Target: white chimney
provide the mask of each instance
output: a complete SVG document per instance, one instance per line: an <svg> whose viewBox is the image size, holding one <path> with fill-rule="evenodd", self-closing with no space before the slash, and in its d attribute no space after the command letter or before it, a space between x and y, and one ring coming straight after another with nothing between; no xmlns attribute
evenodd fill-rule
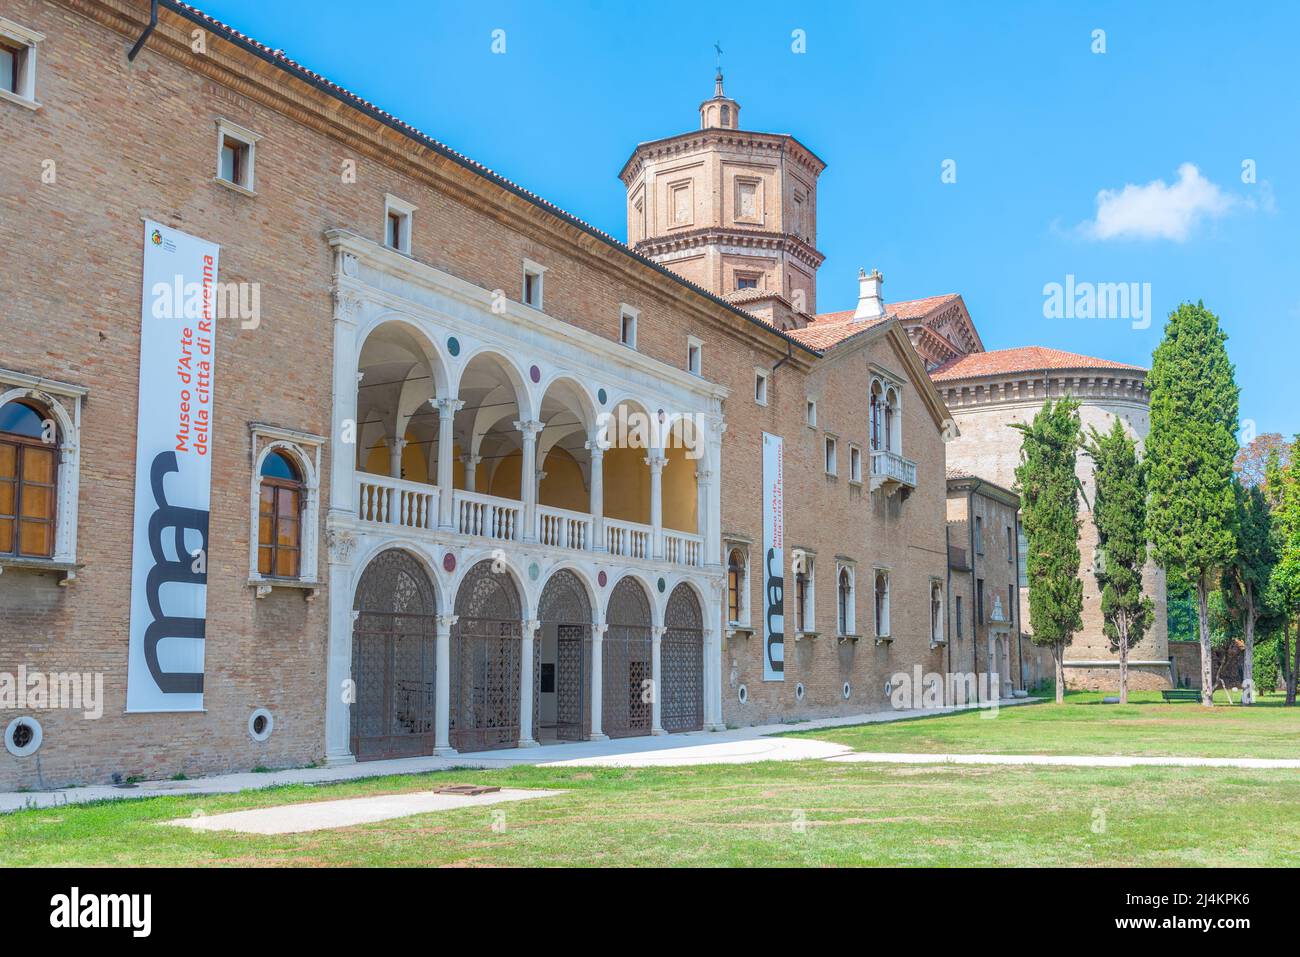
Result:
<svg viewBox="0 0 1300 957"><path fill-rule="evenodd" d="M859 277L860 290L858 303L854 315L854 321L861 321L879 319L885 315L885 308L881 293L883 278L881 274L876 268L868 275L864 270L860 270Z"/></svg>

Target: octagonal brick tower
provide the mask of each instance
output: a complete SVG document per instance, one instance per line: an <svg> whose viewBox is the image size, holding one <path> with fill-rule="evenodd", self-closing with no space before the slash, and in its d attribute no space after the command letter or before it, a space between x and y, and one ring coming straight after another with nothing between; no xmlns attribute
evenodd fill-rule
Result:
<svg viewBox="0 0 1300 957"><path fill-rule="evenodd" d="M745 131L739 127L740 104L725 94L721 72L716 77L714 95L701 103L699 129L638 145L619 174L627 193L628 243L636 250L713 293L750 308L759 300L776 297L786 300L797 314L815 314L816 274L824 258L816 248L816 182L826 164L791 135Z"/></svg>

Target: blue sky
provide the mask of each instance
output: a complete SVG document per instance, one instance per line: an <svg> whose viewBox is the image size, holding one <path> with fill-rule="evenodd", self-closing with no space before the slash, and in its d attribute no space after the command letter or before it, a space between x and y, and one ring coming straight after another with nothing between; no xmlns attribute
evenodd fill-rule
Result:
<svg viewBox="0 0 1300 957"><path fill-rule="evenodd" d="M881 269L889 301L961 292L989 349L1038 344L1147 365L1168 312L1184 299L1202 299L1223 321L1242 391L1241 416L1260 431L1300 432L1300 406L1293 391L1300 319L1297 159L1300 155L1300 79L1294 48L1300 5L1167 3L944 3L807 4L500 2L465 3L198 0L205 11L284 52L610 233L625 238L624 196L616 174L637 142L694 129L699 101L711 95L715 40L721 42L727 91L741 103L744 128L794 134L829 164L820 182L818 247L827 255L819 276L818 311L852 307L858 266ZM1045 318L1044 284L1065 282L1068 274L1079 282L1150 283L1153 322L1143 331L1127 319ZM505 30L506 54L490 51L495 29ZM956 183L942 182L944 160L956 161ZM795 29L806 37L806 53L791 51ZM1105 30L1105 53L1093 53L1095 30ZM1246 160L1254 160L1255 183L1242 182Z"/></svg>

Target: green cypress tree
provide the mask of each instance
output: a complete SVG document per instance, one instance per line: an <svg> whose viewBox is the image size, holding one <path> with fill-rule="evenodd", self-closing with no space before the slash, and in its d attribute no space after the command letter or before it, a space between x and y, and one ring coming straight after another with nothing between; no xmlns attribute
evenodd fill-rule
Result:
<svg viewBox="0 0 1300 957"><path fill-rule="evenodd" d="M1128 703L1128 651L1144 637L1153 619L1153 603L1143 592L1142 576L1147 554L1146 527L1146 480L1144 463L1138 457L1136 444L1117 417L1110 431L1104 434L1092 427L1090 441L1085 450L1094 462L1095 500L1093 514L1102 554L1102 566L1098 571L1105 633L1119 656L1120 703Z"/></svg>
<svg viewBox="0 0 1300 957"><path fill-rule="evenodd" d="M1281 660L1286 682L1286 705L1296 704L1297 684L1300 679L1300 463L1296 460L1300 451L1300 436L1296 436L1288 464L1283 465L1276 454L1270 457L1268 465L1268 498L1271 504L1276 558L1269 581L1268 600L1281 618Z"/></svg>
<svg viewBox="0 0 1300 957"><path fill-rule="evenodd" d="M1261 615L1266 614L1264 602L1276 557L1274 553L1271 516L1263 491L1257 484L1248 488L1238 479L1234 479L1234 490L1237 506L1237 552L1224 574L1224 592L1230 609L1240 619L1245 645L1243 664L1242 704L1253 704L1255 700L1254 668L1256 627Z"/></svg>
<svg viewBox="0 0 1300 957"><path fill-rule="evenodd" d="M1207 597L1236 552L1236 504L1232 481L1239 392L1217 317L1201 304L1184 303L1171 313L1146 382L1150 393L1150 431L1145 447L1150 497L1148 507L1148 537L1154 559L1174 578L1188 582L1196 593L1202 664L1202 703L1212 707L1212 659Z"/></svg>
<svg viewBox="0 0 1300 957"><path fill-rule="evenodd" d="M1081 434L1077 400L1068 397L1056 401L1048 400L1031 423L1011 426L1022 432L1021 463L1016 470L1017 490L1021 497L1022 524L1028 544L1026 562L1033 643L1052 648L1055 664L1057 704L1064 700L1063 651L1082 624L1082 582L1079 577L1078 512L1079 485L1075 470Z"/></svg>

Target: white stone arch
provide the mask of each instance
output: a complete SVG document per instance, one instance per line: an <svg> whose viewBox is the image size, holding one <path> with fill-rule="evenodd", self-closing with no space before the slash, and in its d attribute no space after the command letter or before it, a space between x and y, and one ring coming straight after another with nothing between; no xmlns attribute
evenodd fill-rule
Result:
<svg viewBox="0 0 1300 957"><path fill-rule="evenodd" d="M480 493L491 489L496 469L510 452L523 448L523 437L514 427L514 423L532 421L536 418L536 403L523 372L510 356L494 346L487 344L473 347L463 357L456 371L451 394L464 403L455 420L463 454L471 456L470 462L475 463L489 451L492 455L490 468L486 478L486 488L474 490ZM492 367L503 376L473 407L466 396L465 376L479 359L490 360ZM484 447L484 440L490 433L496 436L499 444L489 450ZM512 413L501 409L506 399L511 400L516 410Z"/></svg>
<svg viewBox="0 0 1300 957"><path fill-rule="evenodd" d="M349 617L354 607L360 582L365 571L374 559L385 551L396 549L407 553L416 560L429 579L434 589L436 614L446 614L449 607L447 584L441 570L441 566L427 546L413 539L405 537L368 537L364 547L351 567L347 591L347 609ZM352 636L350 627L348 633L348 659L350 663Z"/></svg>
<svg viewBox="0 0 1300 957"><path fill-rule="evenodd" d="M592 611L593 620L591 625L595 626L605 623L605 604L601 596L601 591L593 574L586 564L570 559L562 559L541 569L536 584L535 595L530 598L532 605L540 613L542 596L549 581L562 571L568 571L577 577L585 591Z"/></svg>
<svg viewBox="0 0 1300 957"><path fill-rule="evenodd" d="M663 623L663 613L668 589L661 595L658 591L657 582L641 570L632 568L618 568L609 574L609 582L603 601L601 612L603 622L608 621L608 604L617 585L625 578L634 579L643 590L647 598L651 613L650 628L660 628Z"/></svg>
<svg viewBox="0 0 1300 957"><path fill-rule="evenodd" d="M457 566L448 583L448 614L455 614L455 605L460 589L471 569L483 561L498 562L500 570L511 577L520 599L520 614L522 622L530 620L534 613L535 606L532 593L528 586L527 576L520 564L521 556L512 549L485 547L464 549L457 556Z"/></svg>
<svg viewBox="0 0 1300 957"><path fill-rule="evenodd" d="M54 547L49 561L70 564L75 562L79 491L80 421L78 400L78 414L74 417L55 395L35 387L17 386L0 393L0 409L14 400L27 399L42 406L53 419L57 430L56 516L54 534ZM69 569L68 578L73 575Z"/></svg>
<svg viewBox="0 0 1300 957"><path fill-rule="evenodd" d="M471 364L477 359L489 356L498 362L514 389L516 402L521 415L530 418L535 415L535 396L526 374L509 354L493 344L478 344L462 354L461 360L456 369L448 396L459 396L462 381Z"/></svg>

